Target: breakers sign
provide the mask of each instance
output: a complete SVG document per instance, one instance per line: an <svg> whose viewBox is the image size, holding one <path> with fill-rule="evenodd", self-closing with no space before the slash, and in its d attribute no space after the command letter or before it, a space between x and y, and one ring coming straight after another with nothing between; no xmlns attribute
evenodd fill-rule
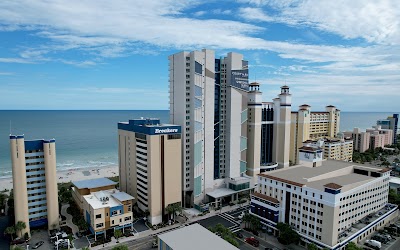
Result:
<svg viewBox="0 0 400 250"><path fill-rule="evenodd" d="M166 129L155 129L155 134L166 133L178 133L178 129L164 128Z"/></svg>

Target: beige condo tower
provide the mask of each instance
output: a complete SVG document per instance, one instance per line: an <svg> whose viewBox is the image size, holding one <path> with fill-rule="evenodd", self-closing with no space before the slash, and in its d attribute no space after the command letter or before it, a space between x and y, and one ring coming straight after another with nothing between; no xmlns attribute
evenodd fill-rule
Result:
<svg viewBox="0 0 400 250"><path fill-rule="evenodd" d="M15 223L19 221L25 222L26 228L22 231L22 235L26 233L30 234L30 229L47 225L48 229L52 229L59 228L59 217L58 194L56 171L56 157L55 140L37 140L25 141L23 135L10 135L10 144L12 165L13 177L13 183Z"/></svg>
<svg viewBox="0 0 400 250"><path fill-rule="evenodd" d="M182 182L181 139L181 127L177 125L165 124L160 124L160 119L144 119L142 118L118 123L119 163L120 190L126 192L134 197L138 209L144 212L149 211L148 220L153 225L158 224L168 219L167 206L176 204L181 206Z"/></svg>

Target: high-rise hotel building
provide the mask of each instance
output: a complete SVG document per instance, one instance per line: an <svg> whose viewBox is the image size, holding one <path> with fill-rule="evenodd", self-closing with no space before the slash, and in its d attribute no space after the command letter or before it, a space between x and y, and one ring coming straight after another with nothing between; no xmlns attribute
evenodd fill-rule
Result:
<svg viewBox="0 0 400 250"><path fill-rule="evenodd" d="M59 216L58 193L56 173L56 157L55 140L25 140L23 135L10 135L10 143L13 179L13 185L15 222L21 221L26 223L26 228L22 230L23 235L26 231L30 235L30 229L47 225L49 230L54 229L59 227Z"/></svg>
<svg viewBox="0 0 400 250"><path fill-rule="evenodd" d="M215 58L214 51L204 49L200 51L182 52L169 56L170 122L182 126L182 158L183 170L182 199L186 207L196 206L202 203L215 201L217 205L223 197L231 196L232 201L237 198L237 193L245 191L252 188L252 179L261 171L275 170L278 166L284 167L289 166L290 118L291 95L287 86L281 87L281 93L274 103L263 103L258 83L248 83L248 63L241 54L230 52L225 57Z"/></svg>
<svg viewBox="0 0 400 250"><path fill-rule="evenodd" d="M299 107L299 110L296 112L291 112L291 118L290 145L292 145L290 151L290 161L294 164L299 164L298 149L302 146L304 141L311 140L316 140L322 138L336 138L340 128L340 111L336 107L331 105L327 106L325 111L321 112L311 112L311 106L304 104Z"/></svg>
<svg viewBox="0 0 400 250"><path fill-rule="evenodd" d="M138 208L142 211L149 211L149 222L154 225L162 222L168 215L166 209L168 205L178 203L181 205L181 197L182 191L181 182L182 178L181 137L181 127L177 125L167 124L161 124L159 119L145 119L141 118L118 123L119 165L120 190L125 192L133 196Z"/></svg>
<svg viewBox="0 0 400 250"><path fill-rule="evenodd" d="M237 191L250 188L250 179L244 176L248 167L248 149L250 143L248 139L248 119L250 119L250 113L260 109L255 109L261 97L259 89L254 86L254 99L250 101L248 94L250 90L248 80L248 62L243 59L243 55L236 53L228 53L226 57L216 59L213 51L205 49L201 51L182 52L169 56L170 86L170 123L182 125L182 139L183 143L182 152L183 174L182 196L185 206L198 205L209 199L221 199L221 194L230 192L211 193L214 189L230 187ZM254 115L260 117L260 113ZM254 158L249 160L254 162Z"/></svg>

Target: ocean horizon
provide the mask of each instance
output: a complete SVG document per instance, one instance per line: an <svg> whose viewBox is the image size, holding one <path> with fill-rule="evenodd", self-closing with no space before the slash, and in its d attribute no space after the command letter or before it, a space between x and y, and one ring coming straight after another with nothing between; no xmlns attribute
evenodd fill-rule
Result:
<svg viewBox="0 0 400 250"><path fill-rule="evenodd" d="M162 123L169 123L169 110L0 110L0 179L11 176L11 166L9 142L9 134L16 134L20 135L24 134L26 140L41 139L56 139L57 163L57 171L64 170L111 166L118 164L117 123L131 119L143 117L160 118ZM341 116L340 131L348 131L358 127L364 130L376 124L376 120L380 119L384 119L388 116L398 112L346 112L342 111Z"/></svg>

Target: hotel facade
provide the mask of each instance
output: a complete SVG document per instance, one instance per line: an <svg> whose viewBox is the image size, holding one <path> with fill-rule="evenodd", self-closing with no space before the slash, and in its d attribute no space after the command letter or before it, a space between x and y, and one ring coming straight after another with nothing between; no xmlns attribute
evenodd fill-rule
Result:
<svg viewBox="0 0 400 250"><path fill-rule="evenodd" d="M313 140L308 140L303 143L303 146L310 147L314 147L321 148L323 154L323 158L325 159L338 160L343 161L352 162L353 148L353 140L350 138L339 138L329 139L323 138L325 139Z"/></svg>
<svg viewBox="0 0 400 250"><path fill-rule="evenodd" d="M59 228L59 216L58 193L56 173L56 157L55 140L25 140L23 135L10 135L10 142L13 182L14 205L15 219L15 224L19 221L25 222L26 228L22 230L22 234L27 233L30 235L31 228L47 226L49 230Z"/></svg>
<svg viewBox="0 0 400 250"><path fill-rule="evenodd" d="M291 122L290 141L290 145L292 145L290 149L290 161L294 164L299 164L299 158L298 149L302 146L304 141L311 140L316 140L322 138L336 138L340 128L340 111L336 107L331 105L327 106L325 112L311 112L311 106L304 104L299 107L299 110L296 112L291 112Z"/></svg>
<svg viewBox="0 0 400 250"><path fill-rule="evenodd" d="M133 214L132 212L134 197L124 192L121 192L114 187L118 184L107 178L96 178L98 179L85 180L72 182L72 196L75 202L81 210L85 220L89 226L89 230L95 235L95 240L98 235L103 234L106 236L108 232L112 234L115 230L119 229L123 231L127 228L132 228Z"/></svg>
<svg viewBox="0 0 400 250"><path fill-rule="evenodd" d="M250 213L260 218L262 224L276 232L276 226L278 222L283 222L291 225L300 235L302 245L313 243L321 248L336 249L343 249L351 241L358 243L373 232L396 220L398 213L396 205L388 204L388 194L390 170L372 167L340 161L328 160L322 161L322 151L304 147L300 151L299 156L301 164L288 168L260 174L256 192L252 195Z"/></svg>
<svg viewBox="0 0 400 250"><path fill-rule="evenodd" d="M253 187L257 174L261 172L289 166L289 160L290 124L284 122L290 120L291 95L287 86L281 87L281 94L271 103L263 103L259 83L248 83L248 63L241 54L230 52L225 57L215 58L214 51L205 49L201 51L181 52L169 56L170 119L171 123L180 125L182 129L182 200L185 207L198 207L205 203L212 202L217 205L224 200L237 200L239 193L247 191ZM284 138L278 140L273 138Z"/></svg>
<svg viewBox="0 0 400 250"><path fill-rule="evenodd" d="M168 218L168 214L166 211L167 206L177 203L181 206L182 185L182 166L181 149L182 145L181 136L181 127L177 125L167 124L161 124L159 119L135 119L128 122L122 122L118 123L119 166L120 190L125 192L135 197L135 204L137 208L144 212L149 211L148 221L153 225L160 223Z"/></svg>

